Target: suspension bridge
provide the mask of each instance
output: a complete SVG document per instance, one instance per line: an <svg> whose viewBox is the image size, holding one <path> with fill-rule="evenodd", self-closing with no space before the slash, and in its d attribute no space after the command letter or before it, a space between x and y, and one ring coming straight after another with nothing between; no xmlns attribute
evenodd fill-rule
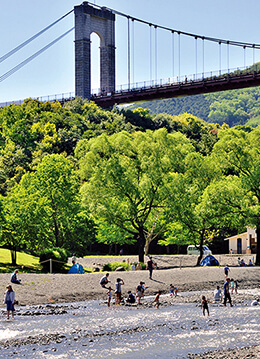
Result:
<svg viewBox="0 0 260 359"><path fill-rule="evenodd" d="M0 57L0 64L19 51L68 16L74 13L74 26L38 51L11 69L0 76L0 82L4 81L73 31L75 35L75 91L68 94L48 95L39 99L43 101L59 101L63 102L72 99L77 96L94 101L102 107L110 107L116 104L128 103L148 100L159 99L213 92L257 86L260 85L260 65L257 61L257 52L260 48L260 44L236 41L191 33L149 22L118 11L87 2L83 2L12 50ZM116 84L116 55L117 47L115 34L116 30L116 21L119 17L124 19L126 52L125 61L127 84ZM135 40L139 35L137 31L137 24L142 26L142 32L147 31L147 43L145 54L141 54L147 78L142 81L135 82L134 77L136 69ZM95 90L91 88L91 33L97 34L100 42L99 62L100 66L100 87ZM159 47L158 32L167 37L167 47L170 52L167 56L167 70L170 75L166 78L160 78ZM212 50L213 45L217 54L218 65L210 71L204 71L207 67L207 53ZM182 67L182 59L184 48L188 49L190 70L189 74L183 74ZM229 65L234 63L232 51L237 58L238 51L242 52L243 64L239 64L235 67ZM4 106L17 101L3 102L0 106Z"/></svg>

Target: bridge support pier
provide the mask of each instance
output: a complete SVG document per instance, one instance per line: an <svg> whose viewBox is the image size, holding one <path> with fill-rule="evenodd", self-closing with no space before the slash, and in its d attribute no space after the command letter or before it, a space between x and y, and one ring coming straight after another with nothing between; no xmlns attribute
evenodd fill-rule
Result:
<svg viewBox="0 0 260 359"><path fill-rule="evenodd" d="M109 10L103 7L100 9L91 5L87 2L84 2L80 5L74 7L75 19L75 94L80 97L90 99L91 95L91 42L90 37L93 32L99 36L100 40L100 91L106 93L115 91L115 15Z"/></svg>

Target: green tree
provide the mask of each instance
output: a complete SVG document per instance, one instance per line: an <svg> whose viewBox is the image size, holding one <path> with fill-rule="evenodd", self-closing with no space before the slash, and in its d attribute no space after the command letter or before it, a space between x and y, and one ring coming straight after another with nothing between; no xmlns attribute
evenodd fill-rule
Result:
<svg viewBox="0 0 260 359"><path fill-rule="evenodd" d="M138 132L131 134L124 132L110 136L103 135L97 138L86 141L80 141L75 152L78 159L81 179L85 182L81 190L83 199L96 219L103 218L110 225L115 225L125 232L127 237L131 236L137 240L139 251L139 259L142 263L144 259L144 248L146 240L145 236L148 231L147 223L152 223L158 214L158 210L162 209L168 195L166 190L171 172L183 172L185 156L194 149L187 138L179 133L170 134L164 129L153 132L149 131L145 133Z"/></svg>
<svg viewBox="0 0 260 359"><path fill-rule="evenodd" d="M179 253L179 248L181 245L185 245L193 243L189 236L189 231L179 222L175 222L171 221L173 222L167 222L165 225L165 230L163 234L163 239L159 240L158 243L160 245L166 246L174 244L177 245L178 250L177 253Z"/></svg>
<svg viewBox="0 0 260 359"><path fill-rule="evenodd" d="M165 244L170 244L176 242L176 236L180 230L184 230L179 239L183 241L185 237L187 245L192 242L199 247L200 253L197 263L199 265L203 255L203 246L205 242L210 240L214 232L214 216L211 215L203 205L202 198L204 192L209 184L220 174L216 165L209 157L204 157L200 154L196 153L191 153L186 159L186 169L184 173L173 174L171 185L169 189L167 208L165 214L167 223L173 223L173 235L164 241Z"/></svg>
<svg viewBox="0 0 260 359"><path fill-rule="evenodd" d="M4 218L5 219L1 231L1 243L9 248L11 252L11 261L14 266L16 263L16 252L25 248L28 250L36 250L45 247L49 247L51 243L46 235L45 210L46 203L45 198L39 196L38 192L31 190L31 174L27 174L23 176L20 184L13 187L6 197L2 197Z"/></svg>
<svg viewBox="0 0 260 359"><path fill-rule="evenodd" d="M38 166L35 173L28 173L23 176L21 181L3 200L4 206L5 222L2 231L2 241L11 248L12 254L26 245L26 249L40 250L47 247L58 247L66 249L75 254L83 256L86 250L85 247L95 236L95 228L94 223L91 219L86 208L82 206L80 200L78 179L73 168L73 164L62 155L46 155ZM15 254L12 257L15 262Z"/></svg>
<svg viewBox="0 0 260 359"><path fill-rule="evenodd" d="M228 130L221 133L219 142L214 147L213 155L218 159L220 168L222 169L224 175L232 175L237 177L240 181L240 192L244 193L243 202L243 207L241 206L240 214L246 217L247 225L255 226L258 237L260 236L260 144L260 129L258 126L256 129L250 132L241 131L234 129ZM236 208L237 204L235 200L227 199L225 203L231 208ZM257 249L257 262L260 263L260 246L258 240ZM243 210L247 208L246 212Z"/></svg>

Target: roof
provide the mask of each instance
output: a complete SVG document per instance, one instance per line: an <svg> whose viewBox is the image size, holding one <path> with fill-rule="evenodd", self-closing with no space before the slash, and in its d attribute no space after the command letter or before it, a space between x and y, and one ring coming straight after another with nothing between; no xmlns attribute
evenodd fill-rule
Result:
<svg viewBox="0 0 260 359"><path fill-rule="evenodd" d="M224 239L224 240L239 239L237 238L246 239L247 237L247 232L242 233L231 237L229 237Z"/></svg>

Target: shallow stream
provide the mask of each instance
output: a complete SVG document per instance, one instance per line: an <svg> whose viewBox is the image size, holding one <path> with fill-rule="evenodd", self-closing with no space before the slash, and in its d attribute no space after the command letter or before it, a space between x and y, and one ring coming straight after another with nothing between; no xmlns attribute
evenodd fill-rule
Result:
<svg viewBox="0 0 260 359"><path fill-rule="evenodd" d="M213 350L255 345L260 343L260 305L256 306L244 305L229 307L210 305L210 317L203 317L201 308L195 304L176 304L158 309L145 307L135 308L114 305L109 308L103 303L99 301L90 301L60 305L68 313L57 315L16 316L14 321L8 321L2 316L0 323L0 343L7 339L20 339L58 333L63 335L58 339L46 344L36 343L0 349L0 358L51 358L162 358L184 358L189 353L195 353ZM21 308L21 311L33 311L36 307ZM40 306L41 310L45 310L46 306Z"/></svg>

